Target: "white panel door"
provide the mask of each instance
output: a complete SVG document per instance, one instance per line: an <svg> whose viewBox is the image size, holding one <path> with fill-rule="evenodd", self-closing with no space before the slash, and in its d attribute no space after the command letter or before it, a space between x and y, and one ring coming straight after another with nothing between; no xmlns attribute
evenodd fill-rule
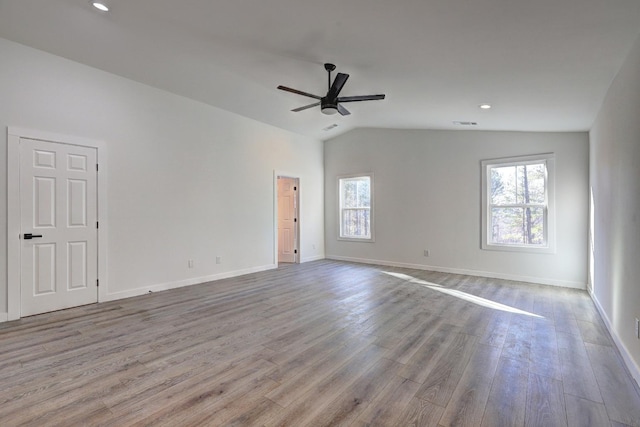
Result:
<svg viewBox="0 0 640 427"><path fill-rule="evenodd" d="M97 302L97 192L96 149L86 147L21 138L20 143L21 250L21 317Z"/></svg>
<svg viewBox="0 0 640 427"><path fill-rule="evenodd" d="M278 262L292 263L296 262L297 248L296 244L297 240L297 199L296 195L297 187L297 179L293 178L278 177Z"/></svg>

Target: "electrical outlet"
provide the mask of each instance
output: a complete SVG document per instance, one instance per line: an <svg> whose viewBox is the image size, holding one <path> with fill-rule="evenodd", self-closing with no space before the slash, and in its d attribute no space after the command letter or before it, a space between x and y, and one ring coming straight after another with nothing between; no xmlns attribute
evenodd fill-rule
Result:
<svg viewBox="0 0 640 427"><path fill-rule="evenodd" d="M423 253L424 257L429 257L430 255L430 250L425 249Z"/></svg>
<svg viewBox="0 0 640 427"><path fill-rule="evenodd" d="M640 339L640 319L636 318L635 319L635 330L636 338Z"/></svg>
<svg viewBox="0 0 640 427"><path fill-rule="evenodd" d="M216 259L216 264L221 264L222 262L222 258L221 256L217 256Z"/></svg>
<svg viewBox="0 0 640 427"><path fill-rule="evenodd" d="M188 260L188 268L194 268L194 261L192 260Z"/></svg>

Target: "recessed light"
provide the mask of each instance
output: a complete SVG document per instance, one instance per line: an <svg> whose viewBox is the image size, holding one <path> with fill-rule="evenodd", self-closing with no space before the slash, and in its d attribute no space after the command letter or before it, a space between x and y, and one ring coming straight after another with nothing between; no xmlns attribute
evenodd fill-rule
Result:
<svg viewBox="0 0 640 427"><path fill-rule="evenodd" d="M479 105L479 108L485 110L491 109L492 107L491 105L487 103L484 103Z"/></svg>
<svg viewBox="0 0 640 427"><path fill-rule="evenodd" d="M91 1L91 4L97 9L104 12L108 12L109 11L109 7L103 2L99 1Z"/></svg>

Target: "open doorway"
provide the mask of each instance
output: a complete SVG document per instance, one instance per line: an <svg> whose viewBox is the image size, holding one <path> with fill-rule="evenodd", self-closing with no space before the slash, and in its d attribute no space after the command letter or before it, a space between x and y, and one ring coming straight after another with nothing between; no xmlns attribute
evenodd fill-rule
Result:
<svg viewBox="0 0 640 427"><path fill-rule="evenodd" d="M299 190L299 178L283 176L277 175L277 258L278 264L283 263L299 263L299 219L298 210L299 202L298 198Z"/></svg>

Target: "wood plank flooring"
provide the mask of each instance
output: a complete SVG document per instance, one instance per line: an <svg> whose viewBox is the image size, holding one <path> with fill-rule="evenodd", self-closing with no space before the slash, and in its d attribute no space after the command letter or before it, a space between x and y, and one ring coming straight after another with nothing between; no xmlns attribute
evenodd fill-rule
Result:
<svg viewBox="0 0 640 427"><path fill-rule="evenodd" d="M325 260L123 300L76 308L0 324L0 426L455 426L640 426L640 396L588 294L581 291L457 275L329 261Z"/></svg>

